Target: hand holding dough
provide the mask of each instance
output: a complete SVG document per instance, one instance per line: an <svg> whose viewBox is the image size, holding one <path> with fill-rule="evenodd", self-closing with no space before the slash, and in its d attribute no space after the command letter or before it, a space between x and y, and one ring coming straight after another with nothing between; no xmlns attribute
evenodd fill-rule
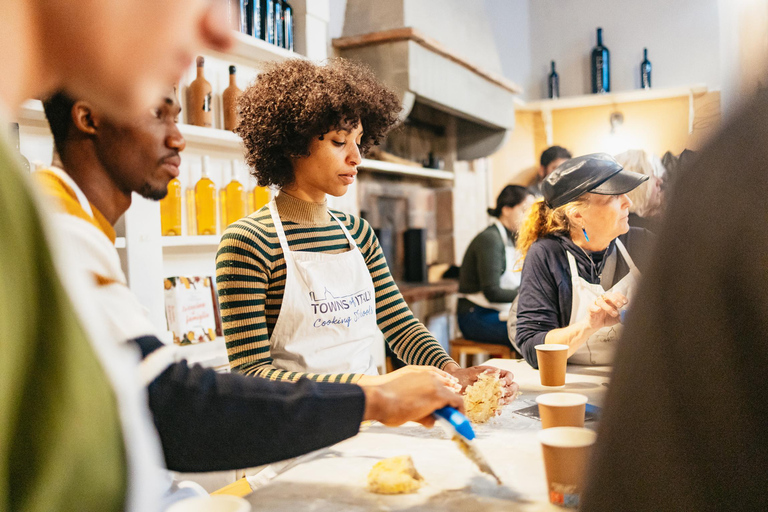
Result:
<svg viewBox="0 0 768 512"><path fill-rule="evenodd" d="M498 372L490 373L486 372L479 375L477 381L466 389L464 397L465 413L471 422L476 423L483 423L497 414L501 410L502 388L502 383Z"/></svg>

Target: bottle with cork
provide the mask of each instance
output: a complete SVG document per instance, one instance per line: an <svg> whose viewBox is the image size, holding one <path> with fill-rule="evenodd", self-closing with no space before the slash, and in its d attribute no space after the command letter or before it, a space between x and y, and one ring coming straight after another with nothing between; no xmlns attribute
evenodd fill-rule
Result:
<svg viewBox="0 0 768 512"><path fill-rule="evenodd" d="M228 182L222 190L222 196L225 205L222 209L223 215L223 227L228 226L244 217L248 214L247 207L246 191L240 179L240 169L238 160L232 160L229 180L225 179Z"/></svg>
<svg viewBox="0 0 768 512"><path fill-rule="evenodd" d="M237 127L239 120L237 105L242 92L237 86L236 81L236 67L233 65L229 65L229 85L224 91L222 95L224 115L224 129L232 131Z"/></svg>
<svg viewBox="0 0 768 512"><path fill-rule="evenodd" d="M212 127L213 123L213 107L212 88L210 83L205 79L204 72L204 57L198 55L197 60L197 76L195 80L191 82L187 89L187 101L188 123L192 125L206 127Z"/></svg>

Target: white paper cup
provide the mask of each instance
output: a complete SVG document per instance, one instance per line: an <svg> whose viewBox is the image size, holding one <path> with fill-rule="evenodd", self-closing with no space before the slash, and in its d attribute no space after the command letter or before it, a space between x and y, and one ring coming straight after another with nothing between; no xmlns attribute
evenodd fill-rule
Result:
<svg viewBox="0 0 768 512"><path fill-rule="evenodd" d="M189 498L175 503L165 512L251 512L251 506L247 501L240 497L229 495L211 495L207 496Z"/></svg>
<svg viewBox="0 0 768 512"><path fill-rule="evenodd" d="M588 400L587 396L575 393L547 393L536 397L543 429L568 426L577 427L583 427L585 418L585 407Z"/></svg>
<svg viewBox="0 0 768 512"><path fill-rule="evenodd" d="M597 437L595 432L589 429L574 427L555 427L540 431L538 436L541 443L545 468L549 501L556 505L571 508L578 508L591 449Z"/></svg>
<svg viewBox="0 0 768 512"><path fill-rule="evenodd" d="M541 344L535 346L540 374L540 381L543 386L561 386L565 385L565 377L566 371L568 346L563 344Z"/></svg>

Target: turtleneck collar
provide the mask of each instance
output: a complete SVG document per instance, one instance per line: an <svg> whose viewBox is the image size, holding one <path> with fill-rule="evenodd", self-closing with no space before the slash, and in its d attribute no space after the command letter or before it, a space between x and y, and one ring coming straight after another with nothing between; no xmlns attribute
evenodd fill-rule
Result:
<svg viewBox="0 0 768 512"><path fill-rule="evenodd" d="M292 196L284 192L280 192L275 199L276 204L280 217L283 222L287 221L302 224L323 225L329 222L329 217L327 205L327 201L317 203L305 201Z"/></svg>

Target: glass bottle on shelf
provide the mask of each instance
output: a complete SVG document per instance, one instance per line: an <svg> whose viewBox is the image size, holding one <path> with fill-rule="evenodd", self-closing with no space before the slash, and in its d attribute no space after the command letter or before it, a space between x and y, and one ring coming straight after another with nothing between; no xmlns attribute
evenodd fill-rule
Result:
<svg viewBox="0 0 768 512"><path fill-rule="evenodd" d="M268 203L271 200L269 188L256 185L252 192L253 204L252 211L256 211L260 209Z"/></svg>
<svg viewBox="0 0 768 512"><path fill-rule="evenodd" d="M15 149L23 170L27 172L31 172L30 164L27 158L21 153L20 148L20 129L18 123L11 123L10 135Z"/></svg>
<svg viewBox="0 0 768 512"><path fill-rule="evenodd" d="M161 221L161 232L162 236L180 236L182 233L182 186L179 178L174 178L168 184L166 197L160 201Z"/></svg>
<svg viewBox="0 0 768 512"><path fill-rule="evenodd" d="M644 89L651 88L651 75L652 67L651 63L648 59L648 51L646 47L643 50L644 55L644 59L642 62L640 67L641 71L641 88Z"/></svg>
<svg viewBox="0 0 768 512"><path fill-rule="evenodd" d="M189 168L188 185L185 191L185 211L187 223L186 230L186 235L193 236L197 235L197 230L195 189L195 185L198 178L199 173L192 164Z"/></svg>
<svg viewBox="0 0 768 512"><path fill-rule="evenodd" d="M591 71L592 93L606 93L610 92L610 54L608 49L603 45L602 36L602 28L597 28L597 46L593 48L591 56Z"/></svg>
<svg viewBox="0 0 768 512"><path fill-rule="evenodd" d="M242 92L237 86L236 81L236 67L233 65L229 65L229 86L223 91L222 96L224 115L224 126L225 130L234 130L238 123L238 117L237 104Z"/></svg>
<svg viewBox="0 0 768 512"><path fill-rule="evenodd" d="M237 160L232 160L231 165L231 178L229 182L223 190L226 202L224 226L228 226L244 217L248 214L247 207L247 202L245 189L240 180L239 166Z"/></svg>
<svg viewBox="0 0 768 512"><path fill-rule="evenodd" d="M548 97L551 99L560 98L559 87L559 76L555 68L555 61L551 61L551 72L548 77Z"/></svg>
<svg viewBox="0 0 768 512"><path fill-rule="evenodd" d="M270 44L274 44L275 29L274 24L274 0L254 0L260 2L261 28L261 38Z"/></svg>
<svg viewBox="0 0 768 512"><path fill-rule="evenodd" d="M253 18L252 14L253 4L253 0L239 0L240 20L240 26L238 29L241 33L249 35L253 35L253 24L252 26Z"/></svg>
<svg viewBox="0 0 768 512"><path fill-rule="evenodd" d="M293 12L291 5L287 2L283 0L283 9L284 31L284 48L294 52L294 35Z"/></svg>
<svg viewBox="0 0 768 512"><path fill-rule="evenodd" d="M187 101L188 123L192 125L207 127L212 127L213 115L212 86L205 78L204 73L204 57L198 55L197 60L197 76L187 89Z"/></svg>
<svg viewBox="0 0 768 512"><path fill-rule="evenodd" d="M250 30L249 34L256 38L265 39L263 28L263 2L260 0L246 0L250 3L248 12L249 18L249 24Z"/></svg>
<svg viewBox="0 0 768 512"><path fill-rule="evenodd" d="M284 47L284 26L283 9L282 0L274 0L274 20L275 33L274 44L279 47Z"/></svg>
<svg viewBox="0 0 768 512"><path fill-rule="evenodd" d="M217 198L216 187L214 183L210 178L209 170L210 166L210 156L204 155L202 161L202 168L201 177L195 185L195 202L197 233L199 235L215 235L217 232L216 219L217 221Z"/></svg>

